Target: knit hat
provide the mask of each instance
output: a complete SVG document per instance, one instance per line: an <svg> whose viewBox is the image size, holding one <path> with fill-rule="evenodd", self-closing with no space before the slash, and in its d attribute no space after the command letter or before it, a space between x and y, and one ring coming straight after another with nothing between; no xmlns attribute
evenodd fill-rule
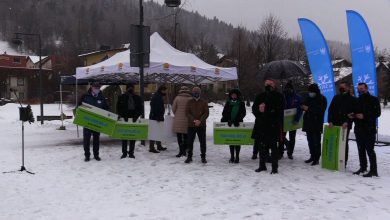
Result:
<svg viewBox="0 0 390 220"><path fill-rule="evenodd" d="M196 86L197 87L193 87L192 90L193 94L194 92L201 93L201 89L200 88Z"/></svg>
<svg viewBox="0 0 390 220"><path fill-rule="evenodd" d="M190 92L189 88L186 86L181 86L179 92L180 93L186 92Z"/></svg>

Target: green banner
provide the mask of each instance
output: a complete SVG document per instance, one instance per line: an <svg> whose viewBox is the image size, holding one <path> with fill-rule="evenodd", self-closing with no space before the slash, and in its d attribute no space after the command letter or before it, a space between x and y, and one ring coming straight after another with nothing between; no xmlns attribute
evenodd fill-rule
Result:
<svg viewBox="0 0 390 220"><path fill-rule="evenodd" d="M110 137L115 139L128 140L147 140L148 138L148 123L142 122L131 123L123 122L117 122L114 129L113 133Z"/></svg>
<svg viewBox="0 0 390 220"><path fill-rule="evenodd" d="M332 170L336 170L343 171L345 168L345 140L343 131L342 127L334 126L330 129L328 125L325 125L324 130L323 140L322 155L322 168Z"/></svg>
<svg viewBox="0 0 390 220"><path fill-rule="evenodd" d="M255 141L251 138L253 127L253 123L242 123L241 122L240 127L230 127L225 123L214 123L214 135L213 133L214 140L214 144L217 145L253 145Z"/></svg>
<svg viewBox="0 0 390 220"><path fill-rule="evenodd" d="M294 120L297 112L296 108L292 108L294 109L288 109L284 110L284 114L283 127L284 132L296 130L302 128L303 124L303 114L302 114L298 123L294 123L296 122Z"/></svg>
<svg viewBox="0 0 390 220"><path fill-rule="evenodd" d="M73 123L89 129L98 132L103 133L109 135L111 135L114 129L116 122L115 118L115 114L111 113L111 115L109 112L102 110L96 110L96 106L95 108L91 108L90 106L85 107L83 106L79 106L76 110L76 114Z"/></svg>

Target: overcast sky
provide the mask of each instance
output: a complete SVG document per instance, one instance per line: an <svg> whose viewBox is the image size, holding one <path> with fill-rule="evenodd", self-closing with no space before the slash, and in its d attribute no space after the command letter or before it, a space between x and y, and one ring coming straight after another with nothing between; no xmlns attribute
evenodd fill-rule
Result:
<svg viewBox="0 0 390 220"><path fill-rule="evenodd" d="M345 11L349 9L358 11L365 19L370 29L374 44L382 49L386 48L390 49L390 0L181 0L186 3L184 9L197 11L201 14L211 18L215 16L219 19L232 24L236 26L241 24L251 30L256 30L265 16L271 13L279 17L290 36L295 36L300 34L299 26L297 20L301 17L307 18L313 21L319 26L327 40L334 40L348 42L348 35ZM164 0L154 0L155 2L164 3Z"/></svg>

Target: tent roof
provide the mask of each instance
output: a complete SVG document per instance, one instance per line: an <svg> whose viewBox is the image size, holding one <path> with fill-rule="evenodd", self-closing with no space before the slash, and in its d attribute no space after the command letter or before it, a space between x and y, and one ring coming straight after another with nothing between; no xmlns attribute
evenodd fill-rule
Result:
<svg viewBox="0 0 390 220"><path fill-rule="evenodd" d="M150 65L148 68L144 68L146 81L168 82L181 83L195 83L193 84L208 83L217 81L236 80L237 78L237 73L236 68L222 68L211 65L201 60L193 54L180 51L174 48L161 37L158 33L153 33L150 38ZM131 67L129 62L130 58L130 49L116 54L107 60L90 66L84 67L80 67L76 69L76 76L78 79L89 78L117 78L133 80L138 79L139 67Z"/></svg>

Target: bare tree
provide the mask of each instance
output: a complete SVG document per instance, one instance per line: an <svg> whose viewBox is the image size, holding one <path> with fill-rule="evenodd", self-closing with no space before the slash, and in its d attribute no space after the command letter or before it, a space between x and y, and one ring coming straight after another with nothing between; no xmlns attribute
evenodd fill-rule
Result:
<svg viewBox="0 0 390 220"><path fill-rule="evenodd" d="M279 18L272 14L269 14L264 20L261 24L257 32L258 34L258 44L263 56L263 63L267 63L277 59L281 54L284 42L287 37L287 35Z"/></svg>

